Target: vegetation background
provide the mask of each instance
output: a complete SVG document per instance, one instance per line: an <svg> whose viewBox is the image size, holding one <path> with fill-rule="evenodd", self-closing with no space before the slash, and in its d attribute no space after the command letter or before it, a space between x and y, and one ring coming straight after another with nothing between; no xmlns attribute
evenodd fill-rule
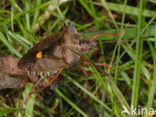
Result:
<svg viewBox="0 0 156 117"><path fill-rule="evenodd" d="M155 92L156 86L156 11L156 4L155 0L1 0L0 5L0 54L8 53L21 58L31 46L39 40L42 39L44 32L51 34L61 31L61 22L65 19L74 23L80 35L84 38L89 38L100 32L115 33L120 32L123 28L127 26L127 28L124 34L116 37L103 35L96 40L98 44L98 50L83 54L90 62L103 62L111 65L112 69L110 70L104 67L89 65L84 66L90 77L85 77L78 66L72 67L64 70L61 74L59 80L50 87L38 94L31 97L29 102L25 105L23 101L33 86L29 84L26 86L25 90L17 89L6 89L0 91L0 116L13 116L17 117L24 116L29 117L33 116L48 117L52 117L56 116L61 117L98 117L127 117L131 115L122 114L123 109L123 105L130 111L131 107L142 108L156 108L156 96Z"/></svg>

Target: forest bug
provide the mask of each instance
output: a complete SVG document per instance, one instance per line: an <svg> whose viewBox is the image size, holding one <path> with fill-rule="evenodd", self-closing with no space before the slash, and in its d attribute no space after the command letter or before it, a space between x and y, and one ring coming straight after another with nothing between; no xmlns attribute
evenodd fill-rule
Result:
<svg viewBox="0 0 156 117"><path fill-rule="evenodd" d="M23 57L19 62L18 64L19 68L26 70L29 73L36 76L43 77L51 77L51 79L46 85L42 85L43 89L44 88L48 86L54 81L64 68L77 65L78 64L80 68L87 77L89 75L84 71L83 67L79 64L80 58L82 58L83 52L94 49L96 46L96 42L93 41L100 35L104 35L105 33L101 33L96 35L89 40L88 39L82 40L80 36L78 34L75 27L72 23L69 23L69 26L67 27L64 26L63 31L60 32L53 35L49 35L44 38L38 43L31 48ZM90 63L86 62L83 58L83 62L90 65L91 64L97 65L106 66L109 68L111 67L105 63ZM115 34L106 33L107 36L108 35L112 35L116 36L124 32L124 30L120 32ZM37 85L42 82L44 81L40 80L37 84ZM28 97L32 94L33 94L32 91Z"/></svg>

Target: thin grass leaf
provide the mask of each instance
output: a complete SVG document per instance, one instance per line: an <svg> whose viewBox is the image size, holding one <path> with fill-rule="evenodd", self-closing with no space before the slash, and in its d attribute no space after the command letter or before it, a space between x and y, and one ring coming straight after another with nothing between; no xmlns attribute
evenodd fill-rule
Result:
<svg viewBox="0 0 156 117"><path fill-rule="evenodd" d="M90 6L86 3L87 2L83 0L79 0L79 1L89 14L94 18L94 16L91 10L89 9L91 9Z"/></svg>
<svg viewBox="0 0 156 117"><path fill-rule="evenodd" d="M149 86L150 89L149 90L148 99L146 107L149 108L151 108L153 104L154 100L154 95L156 91L156 86L155 88L156 80L156 68L155 70L156 66L156 53L155 49L152 45L151 42L147 42L150 48L152 55L154 65L154 69L153 78L151 82L152 84L150 88Z"/></svg>
<svg viewBox="0 0 156 117"><path fill-rule="evenodd" d="M127 14L135 15L138 16L139 12L139 8L130 6L129 5L125 6L127 7L125 12L124 10L124 5L120 4L113 3L109 2L107 2L107 4L110 10L112 10L118 12L123 12L123 11ZM148 10L149 9L144 9L143 14L142 15L146 17L151 17L155 16L156 12L156 11ZM101 6L103 5L100 3L95 2L94 4Z"/></svg>
<svg viewBox="0 0 156 117"><path fill-rule="evenodd" d="M132 88L131 85L132 87L132 83L131 80L126 72L121 71L121 75L124 80L125 78L125 83L126 81L127 85Z"/></svg>
<svg viewBox="0 0 156 117"><path fill-rule="evenodd" d="M118 73L119 69L118 71L119 65L120 53L121 47L121 43L120 43L122 39L123 35L120 35L119 39L119 43L117 43L117 57L115 69L115 76L114 77L115 83L117 83L117 79ZM124 27L125 17L126 11L125 13L127 5L127 0L125 0L124 5L123 13L122 18L122 24L121 29L122 31ZM112 111L111 115L113 116L114 114L114 110L116 101L115 100L115 96L113 96L113 100Z"/></svg>
<svg viewBox="0 0 156 117"><path fill-rule="evenodd" d="M39 16L40 10L38 10L34 12L33 20L31 28L31 33L33 31L35 26L37 23L37 19ZM36 0L34 3L36 7L39 7L41 4L41 0Z"/></svg>
<svg viewBox="0 0 156 117"><path fill-rule="evenodd" d="M30 18L29 11L28 14L27 12L25 16L26 20L26 28L29 32L30 30ZM29 1L25 1L25 6L26 10L30 10L30 6L28 2Z"/></svg>
<svg viewBox="0 0 156 117"><path fill-rule="evenodd" d="M15 33L12 33L20 40L24 42L22 43L28 44L26 45L32 46L32 43L31 43L25 38L20 35L19 35ZM29 46L24 47L28 49L27 47Z"/></svg>
<svg viewBox="0 0 156 117"><path fill-rule="evenodd" d="M130 57L134 60L136 60L136 54L134 53L136 53L134 49L132 48L132 44L127 44L129 43L126 44L122 44L122 46L127 52ZM142 63L143 63L141 67L142 72L144 75L144 77L145 75L148 80L150 77L150 73L147 69L144 64L148 63L147 62L143 60ZM128 47L128 50L125 49L127 49ZM130 47L131 48L129 48L129 47Z"/></svg>
<svg viewBox="0 0 156 117"><path fill-rule="evenodd" d="M140 38L141 30L142 21L143 5L143 0L141 0L140 5L140 10L138 22L137 40L138 44L137 42L136 47L137 45L136 50L136 58L134 70L133 83L132 98L131 105L135 108L137 108L138 102L138 98L140 83L140 75L141 67L142 55L143 41L141 41L141 36Z"/></svg>
<svg viewBox="0 0 156 117"><path fill-rule="evenodd" d="M65 18L62 12L59 7L59 4L55 1L57 0L51 0L54 5L56 8L56 9L58 12L60 16L60 19L63 20Z"/></svg>
<svg viewBox="0 0 156 117"><path fill-rule="evenodd" d="M56 88L55 87L55 92L59 95L66 101L74 108L85 117L88 117L88 115L87 115L76 105L65 96L61 91Z"/></svg>
<svg viewBox="0 0 156 117"><path fill-rule="evenodd" d="M14 23L13 20L14 22L14 18L15 6L15 0L10 0L12 4L11 11L11 28L13 32L14 30Z"/></svg>
<svg viewBox="0 0 156 117"><path fill-rule="evenodd" d="M66 78L70 80L72 83L73 81L74 86L75 85L88 95L101 105L109 111L111 111L111 109L105 104L96 97L94 95L88 91L77 82L71 78L72 77L65 75L67 74L62 74L67 77Z"/></svg>
<svg viewBox="0 0 156 117"><path fill-rule="evenodd" d="M0 116L3 117L12 112L19 112L20 110L21 109L8 108L0 108Z"/></svg>
<svg viewBox="0 0 156 117"><path fill-rule="evenodd" d="M25 116L28 117L32 117L33 115L34 108L33 110L34 107L35 97L34 93L33 95L31 95L26 104L23 105L25 109ZM32 86L33 88L32 84L26 84L25 88L25 92L24 90L23 95L24 100L23 104L27 98L27 97L30 91L31 93L32 89Z"/></svg>
<svg viewBox="0 0 156 117"><path fill-rule="evenodd" d="M36 7L32 8L29 10L24 10L23 12L17 13L15 14L13 20L16 19L17 19L22 16L26 14L27 13L31 12L35 12L35 11L43 8L48 6L51 2L48 2L44 3L37 8ZM4 19L5 23L8 24L11 20L11 18L6 18L8 19Z"/></svg>
<svg viewBox="0 0 156 117"><path fill-rule="evenodd" d="M25 45L27 44L25 43L18 38L15 34L10 31L9 30L8 34L19 43L23 46L25 47L23 48L29 49L29 46Z"/></svg>
<svg viewBox="0 0 156 117"><path fill-rule="evenodd" d="M114 93L117 97L120 102L121 107L122 106L124 106L129 110L127 111L131 112L131 109L127 102L125 98L120 91L115 83L112 79L108 77L108 80L107 80Z"/></svg>
<svg viewBox="0 0 156 117"><path fill-rule="evenodd" d="M109 15L112 20L114 25L115 25L116 28L118 28L117 24L110 9L107 4L106 0L101 0L101 2L104 8L106 8L106 10L107 10Z"/></svg>
<svg viewBox="0 0 156 117"><path fill-rule="evenodd" d="M19 57L22 57L22 55L10 44L2 33L1 31L0 34L0 39L8 48L12 54L14 54Z"/></svg>

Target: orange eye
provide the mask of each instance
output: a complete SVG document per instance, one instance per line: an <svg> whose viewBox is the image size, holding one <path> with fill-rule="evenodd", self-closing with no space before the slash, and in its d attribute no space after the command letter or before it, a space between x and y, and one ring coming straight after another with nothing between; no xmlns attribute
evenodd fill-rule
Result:
<svg viewBox="0 0 156 117"><path fill-rule="evenodd" d="M36 54L36 58L42 58L42 52L41 51Z"/></svg>

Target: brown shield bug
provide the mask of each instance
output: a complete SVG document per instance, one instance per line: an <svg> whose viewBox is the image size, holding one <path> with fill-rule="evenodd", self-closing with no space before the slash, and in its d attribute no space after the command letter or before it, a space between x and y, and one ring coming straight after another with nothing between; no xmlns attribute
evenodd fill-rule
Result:
<svg viewBox="0 0 156 117"><path fill-rule="evenodd" d="M100 33L96 35L90 39L86 39L82 40L80 35L79 37L75 27L71 22L68 27L64 27L63 31L60 32L53 35L49 35L44 38L30 49L23 57L19 62L18 65L19 68L22 69L35 76L44 77L51 77L51 78L47 84L41 86L44 88L48 86L56 79L63 69L72 66L79 64L80 68L87 77L87 74L79 63L79 62L82 57L84 51L85 52L94 49L96 46L96 42L93 41L99 36L102 35L106 34L104 33ZM83 62L87 64L92 64L97 65L106 66L110 68L108 64L102 63L87 63L83 58ZM124 30L120 32L121 33L111 34L107 33L106 35L112 35L116 36L123 33ZM37 85L38 85L41 80L40 79L37 83ZM32 93L28 96L29 97Z"/></svg>
<svg viewBox="0 0 156 117"><path fill-rule="evenodd" d="M58 72L58 71L62 70L67 67L77 65L84 51L87 51L92 49L95 48L96 44L94 41L86 40L81 40L81 38L78 34L75 27L71 22L68 27L65 27L63 31L53 35L49 35L43 39L38 43L31 48L23 57L19 62L18 64L19 68L26 70L27 72L33 74L31 75L44 76L52 76Z"/></svg>

